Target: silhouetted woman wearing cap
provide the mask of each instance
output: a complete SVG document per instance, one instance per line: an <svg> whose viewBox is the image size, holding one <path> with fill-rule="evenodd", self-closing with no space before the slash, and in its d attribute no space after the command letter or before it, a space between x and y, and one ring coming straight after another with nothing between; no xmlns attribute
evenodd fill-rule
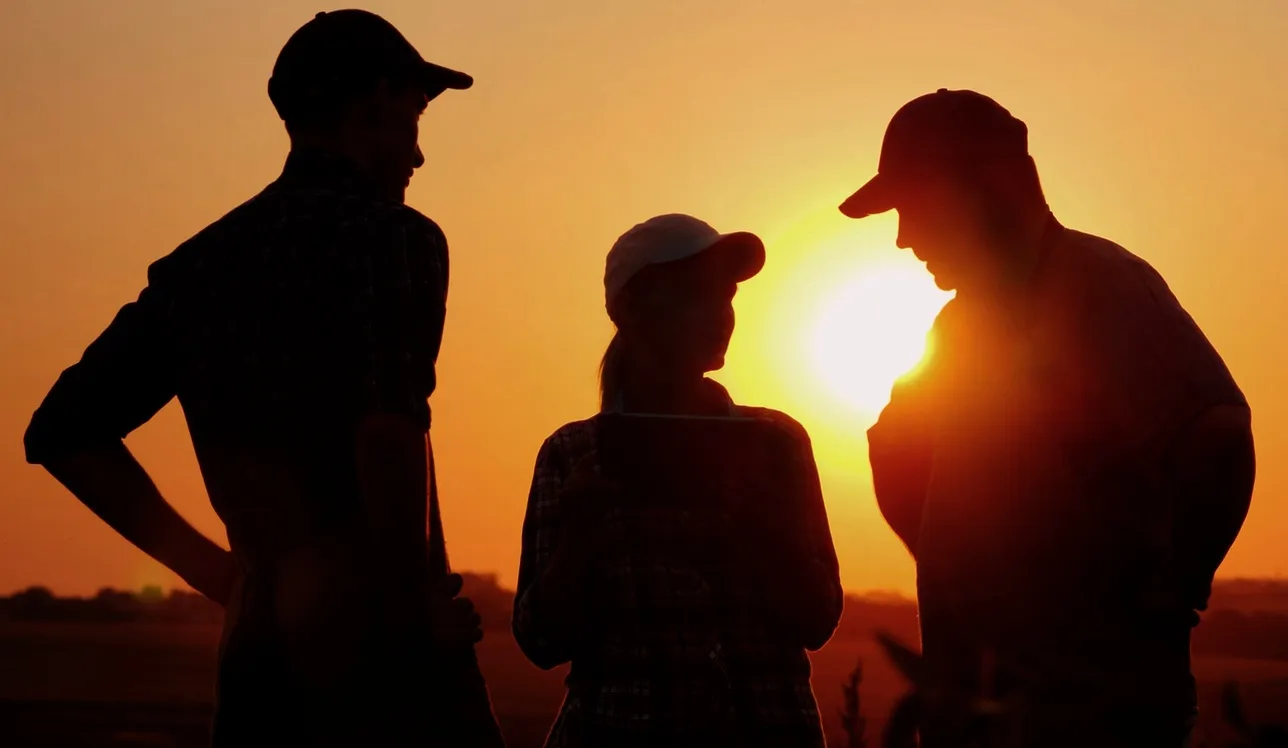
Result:
<svg viewBox="0 0 1288 748"><path fill-rule="evenodd" d="M665 215L636 226L621 237L608 255L605 280L607 309L618 329L603 360L601 416L560 427L540 448L527 509L513 625L516 638L528 658L546 670L570 661L567 697L546 746L822 746L824 741L806 653L826 643L838 623L842 604L838 567L808 436L800 425L780 412L734 404L726 391L704 374L721 368L734 325L732 301L738 284L758 273L765 261L762 242L747 232L722 235L700 220L684 215ZM782 461L789 477L768 501L747 494L681 503L630 494L602 467L605 420L622 413L743 418L783 435ZM755 483L759 466L751 459L737 469Z"/></svg>

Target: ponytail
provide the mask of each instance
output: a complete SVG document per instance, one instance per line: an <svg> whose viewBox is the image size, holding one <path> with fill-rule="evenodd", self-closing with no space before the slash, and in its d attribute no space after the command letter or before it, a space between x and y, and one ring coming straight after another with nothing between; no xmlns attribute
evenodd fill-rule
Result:
<svg viewBox="0 0 1288 748"><path fill-rule="evenodd" d="M607 412L616 408L623 394L625 365L622 335L619 329L614 334L602 358L599 371L601 396L600 401L601 412Z"/></svg>

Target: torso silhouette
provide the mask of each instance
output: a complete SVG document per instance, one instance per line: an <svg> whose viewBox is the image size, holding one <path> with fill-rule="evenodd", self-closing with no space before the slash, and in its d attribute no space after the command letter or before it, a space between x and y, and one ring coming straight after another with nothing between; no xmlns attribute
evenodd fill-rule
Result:
<svg viewBox="0 0 1288 748"><path fill-rule="evenodd" d="M776 537L760 541L740 535L726 512L703 504L643 503L639 497L600 496L609 507L601 527L604 549L587 579L585 628L573 633L555 625L542 603L538 583L558 545L562 529L560 490L575 465L588 458L601 470L597 419L569 423L554 433L541 448L528 505L514 617L514 634L527 656L545 669L571 660L567 699L545 745L549 748L584 746L818 746L823 744L821 717L810 686L810 664L805 648L821 646L838 622L842 601L839 572L808 440L800 426L780 412L732 405L723 389L711 382L714 395L740 416L767 419L792 432L791 487L774 480L775 495L760 497L790 521L778 523ZM827 633L810 644L784 631L768 610L761 571L785 575L801 590L817 590L819 620L808 625ZM756 482L756 465L746 465L747 482ZM803 610L778 610L781 616L811 615ZM804 554L782 552L798 543Z"/></svg>
<svg viewBox="0 0 1288 748"><path fill-rule="evenodd" d="M439 227L409 207L381 199L352 164L330 155L292 152L278 180L151 266L146 288L62 376L33 421L30 437L38 444L45 433L67 442L122 438L176 397L182 406L208 493L246 575L231 602L221 656L220 714L215 737L235 721L253 731L255 720L281 718L287 710L285 688L292 679L324 684L374 656L366 650L363 550L353 526L359 495L355 448L357 424L375 410L402 414L429 428L428 397L435 387L434 367L442 334L448 274L447 244Z"/></svg>
<svg viewBox="0 0 1288 748"><path fill-rule="evenodd" d="M1193 699L1188 650L1189 632L1205 594L1167 611L1151 610L1147 593L1162 573L1171 518L1163 487L1165 449L1185 425L1210 406L1245 402L1222 361L1152 267L1115 244L1052 224L1045 257L1029 287L1007 299L978 300L959 293L937 320L926 367L897 386L890 405L869 434L875 481L906 492L919 485L920 512L883 504L888 520L915 550L924 651L928 663L965 688L976 687L981 651L993 652L1032 697L1050 704L1139 703L1184 709Z"/></svg>

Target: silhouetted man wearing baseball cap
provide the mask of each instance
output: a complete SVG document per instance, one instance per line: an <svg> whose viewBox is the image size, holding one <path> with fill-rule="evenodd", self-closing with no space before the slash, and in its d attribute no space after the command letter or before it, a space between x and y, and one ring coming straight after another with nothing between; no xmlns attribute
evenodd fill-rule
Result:
<svg viewBox="0 0 1288 748"><path fill-rule="evenodd" d="M874 486L882 513L916 559L923 653L931 679L922 741L929 748L964 744L975 697L991 693L1008 706L1006 721L1026 746L1183 746L1196 702L1189 660L1189 633L1206 605L1212 578L1247 515L1255 471L1249 407L1223 361L1150 265L1110 241L1062 227L1047 208L1023 123L993 100L974 92L942 90L911 101L894 115L884 138L877 175L840 206L843 214L856 218L893 209L899 212L898 244L922 259L940 287L957 291L933 326L925 366L896 384L889 404L868 434Z"/></svg>
<svg viewBox="0 0 1288 748"><path fill-rule="evenodd" d="M465 652L481 636L478 618L426 535L436 516L427 438L448 283L447 243L437 225L402 202L412 173L425 162L418 146L418 120L427 103L448 89L469 88L470 76L427 62L391 24L367 11L321 12L290 37L273 68L268 92L292 140L280 178L148 268L148 285L62 375L35 414L26 436L27 459L43 466L119 533L229 611L220 656L215 745L413 745L497 745L500 737L486 702L480 741L455 724L442 736L444 711L461 712L451 695L470 692L461 682L444 681L445 652ZM200 535L167 504L121 440L176 396L182 406L212 504L226 525L231 554Z"/></svg>

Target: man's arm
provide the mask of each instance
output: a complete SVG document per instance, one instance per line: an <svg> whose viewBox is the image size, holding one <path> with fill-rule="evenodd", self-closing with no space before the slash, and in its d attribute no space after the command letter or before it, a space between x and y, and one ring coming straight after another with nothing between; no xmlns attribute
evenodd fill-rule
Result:
<svg viewBox="0 0 1288 748"><path fill-rule="evenodd" d="M86 350L80 362L65 370L35 413L24 439L28 462L41 465L101 519L132 544L179 575L187 584L218 603L226 605L237 572L230 554L195 529L170 506L124 444L124 437L155 415L175 394L174 372L158 291L150 285L135 301L122 308L109 327Z"/></svg>
<svg viewBox="0 0 1288 748"><path fill-rule="evenodd" d="M1183 430L1174 444L1167 461L1167 478L1173 509L1172 553L1185 605L1196 610L1205 610L1213 578L1237 536L1249 511L1255 478L1256 464L1250 409L1245 405L1220 405L1208 409Z"/></svg>
<svg viewBox="0 0 1288 748"><path fill-rule="evenodd" d="M957 302L951 300L940 313L927 337L927 352L917 370L899 379L892 388L891 398L875 425L868 430L869 458L878 507L891 528L903 542L915 559L926 493L930 482L933 459L935 414L927 391L929 384L942 370L943 349L947 343L946 331Z"/></svg>
<svg viewBox="0 0 1288 748"><path fill-rule="evenodd" d="M427 439L429 425L427 400L435 388L435 366L444 328L446 296L446 239L433 223L409 209L379 223L365 240L356 277L360 284L354 356L357 369L361 415L356 436L356 453L361 489L359 521L369 565L369 581L383 607L382 614L389 625L409 631L425 623L429 615L427 501L429 485Z"/></svg>
<svg viewBox="0 0 1288 748"><path fill-rule="evenodd" d="M868 432L869 458L873 479L873 487L879 509L890 527L903 542L915 560L922 515L933 462L933 440L928 419L915 384L899 383L894 386L889 404L883 410L878 421Z"/></svg>
<svg viewBox="0 0 1288 748"><path fill-rule="evenodd" d="M1153 603L1168 609L1204 610L1214 574L1236 538L1249 509L1256 472L1250 410L1246 400L1220 356L1156 271L1138 263L1102 268L1088 285L1082 318L1085 338L1109 396L1103 402L1107 415L1131 455L1143 455L1166 505L1160 506L1153 542L1166 541L1154 561L1158 575L1146 593Z"/></svg>
<svg viewBox="0 0 1288 748"><path fill-rule="evenodd" d="M228 605L237 570L229 552L203 535L191 525L164 499L147 473L119 439L115 443L81 449L62 455L48 457L42 465L90 510L128 541L175 573L192 588L221 605Z"/></svg>
<svg viewBox="0 0 1288 748"><path fill-rule="evenodd" d="M357 460L361 490L361 528L372 569L370 582L385 607L383 613L388 623L396 628L410 630L425 624L428 613L428 562L426 497L428 488L427 434L413 419L387 413L374 413L363 419L357 435Z"/></svg>

